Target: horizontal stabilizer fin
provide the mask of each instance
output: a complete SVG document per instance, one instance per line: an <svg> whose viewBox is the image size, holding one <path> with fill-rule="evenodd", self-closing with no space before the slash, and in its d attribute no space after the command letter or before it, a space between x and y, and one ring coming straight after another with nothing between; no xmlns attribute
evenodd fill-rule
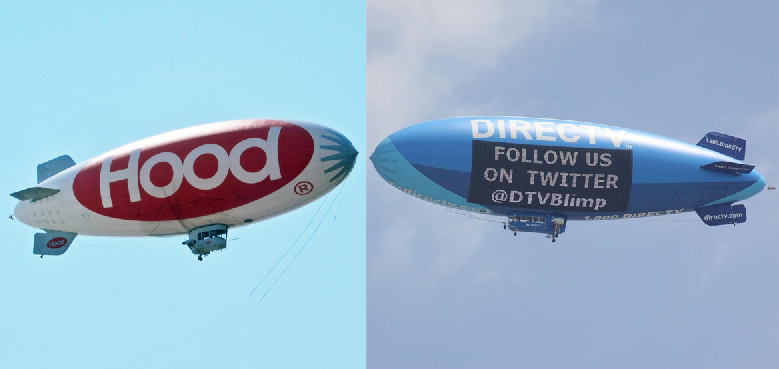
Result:
<svg viewBox="0 0 779 369"><path fill-rule="evenodd" d="M732 157L738 160L745 160L746 142L744 139L717 132L709 132L699 141L697 145Z"/></svg>
<svg viewBox="0 0 779 369"><path fill-rule="evenodd" d="M750 165L731 162L724 161L716 162L701 166L701 168L707 170L737 176L750 173L755 167L754 165Z"/></svg>
<svg viewBox="0 0 779 369"><path fill-rule="evenodd" d="M32 187L11 194L11 196L19 200L23 201L28 200L37 201L47 197L51 196L60 192L60 190L56 189L47 188L41 187Z"/></svg>
<svg viewBox="0 0 779 369"><path fill-rule="evenodd" d="M75 165L75 161L68 155L64 155L40 164L37 167L37 183L40 183L49 178Z"/></svg>
<svg viewBox="0 0 779 369"><path fill-rule="evenodd" d="M47 229L46 233L36 233L34 237L34 246L33 253L37 255L60 255L65 253L77 235L76 233L56 231L48 231Z"/></svg>
<svg viewBox="0 0 779 369"><path fill-rule="evenodd" d="M744 205L740 204L736 205L732 205L732 202L727 204L722 204L702 207L695 210L704 223L710 226L715 226L729 224L745 223L747 219L746 209Z"/></svg>

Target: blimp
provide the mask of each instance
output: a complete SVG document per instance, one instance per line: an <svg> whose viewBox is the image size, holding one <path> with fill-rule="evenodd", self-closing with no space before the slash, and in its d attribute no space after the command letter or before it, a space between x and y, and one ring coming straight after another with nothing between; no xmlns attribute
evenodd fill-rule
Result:
<svg viewBox="0 0 779 369"><path fill-rule="evenodd" d="M189 236L183 243L200 260L211 252L224 249L227 244L227 234L230 229L245 226L291 211L315 200L334 188L348 176L355 163L357 151L347 137L334 130L311 122L265 119L250 119L211 123L178 130L134 142L78 164L69 156L63 155L37 166L37 185L11 194L19 201L14 209L14 218L25 224L43 231L34 235L33 254L40 255L63 255L78 235L138 237L143 236Z"/></svg>
<svg viewBox="0 0 779 369"><path fill-rule="evenodd" d="M742 223L746 221L746 208L740 202L761 192L767 184L754 166L745 163L746 140L718 132L709 132L696 144L620 127L575 121L503 116L483 116L442 119L413 125L396 132L381 141L370 158L378 174L393 187L409 195L436 205L467 212L503 217L503 227L513 232L534 232L544 234L553 241L565 231L568 220L591 221L656 217L695 211L704 223L711 226Z"/></svg>

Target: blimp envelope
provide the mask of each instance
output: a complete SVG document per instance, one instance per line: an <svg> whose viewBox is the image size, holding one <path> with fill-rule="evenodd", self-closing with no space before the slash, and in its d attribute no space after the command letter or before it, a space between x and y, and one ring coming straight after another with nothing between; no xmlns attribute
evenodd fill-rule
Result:
<svg viewBox="0 0 779 369"><path fill-rule="evenodd" d="M460 117L421 123L393 133L379 144L371 158L377 171L389 184L410 195L435 204L466 211L510 217L525 216L550 216L558 219L589 220L636 218L681 213L701 208L743 200L761 191L765 184L761 174L735 157L743 154L746 146L741 138L710 132L703 141L716 145L717 150L635 130L583 122L517 117ZM549 218L544 218L543 224L556 224Z"/></svg>
<svg viewBox="0 0 779 369"><path fill-rule="evenodd" d="M285 213L311 202L327 193L343 181L353 168L358 153L349 140L335 130L309 122L262 119L247 119L206 124L173 131L128 144L79 164L68 156L64 155L41 164L37 168L38 185L10 194L19 200L14 210L15 219L46 232L35 235L34 253L40 255L59 255L66 251L76 234L107 236L154 236L189 235L189 240L184 242L199 259L213 251L225 248L227 231Z"/></svg>

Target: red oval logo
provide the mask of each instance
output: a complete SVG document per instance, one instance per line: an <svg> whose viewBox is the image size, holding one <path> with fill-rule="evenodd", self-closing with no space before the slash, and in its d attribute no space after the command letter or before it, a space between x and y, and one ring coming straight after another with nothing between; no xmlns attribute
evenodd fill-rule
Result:
<svg viewBox="0 0 779 369"><path fill-rule="evenodd" d="M236 208L267 196L294 180L306 167L313 157L314 140L306 129L288 122L265 120L250 120L214 123L171 132L134 143L108 153L87 164L75 177L73 187L76 198L85 207L101 215L125 220L158 221L178 220L203 216Z"/></svg>
<svg viewBox="0 0 779 369"><path fill-rule="evenodd" d="M51 249L55 249L60 248L66 245L67 243L67 239L63 237L57 237L52 239L47 243L46 247Z"/></svg>

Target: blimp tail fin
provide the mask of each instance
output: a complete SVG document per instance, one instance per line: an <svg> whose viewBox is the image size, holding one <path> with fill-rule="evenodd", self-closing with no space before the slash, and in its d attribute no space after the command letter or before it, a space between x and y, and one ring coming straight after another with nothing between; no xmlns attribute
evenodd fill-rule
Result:
<svg viewBox="0 0 779 369"><path fill-rule="evenodd" d="M60 255L65 253L77 235L76 233L46 230L46 233L36 233L34 237L34 244L33 253L42 257L45 255Z"/></svg>
<svg viewBox="0 0 779 369"><path fill-rule="evenodd" d="M745 206L741 204L735 205L731 203L724 204L721 204L702 207L695 209L696 212L704 223L710 226L716 226L720 225L744 223L747 219L746 210Z"/></svg>
<svg viewBox="0 0 779 369"><path fill-rule="evenodd" d="M707 170L737 176L750 173L755 167L754 165L750 165L732 162L722 161L716 162L701 166L701 168Z"/></svg>
<svg viewBox="0 0 779 369"><path fill-rule="evenodd" d="M46 188L42 187L32 187L11 194L12 197L16 198L21 201L32 200L33 202L55 195L61 191L57 189Z"/></svg>
<svg viewBox="0 0 779 369"><path fill-rule="evenodd" d="M699 141L697 145L743 161L745 157L746 143L744 139L717 132L709 132Z"/></svg>
<svg viewBox="0 0 779 369"><path fill-rule="evenodd" d="M49 178L75 165L75 161L68 155L63 155L43 163L42 163L37 166L37 178L38 184Z"/></svg>

